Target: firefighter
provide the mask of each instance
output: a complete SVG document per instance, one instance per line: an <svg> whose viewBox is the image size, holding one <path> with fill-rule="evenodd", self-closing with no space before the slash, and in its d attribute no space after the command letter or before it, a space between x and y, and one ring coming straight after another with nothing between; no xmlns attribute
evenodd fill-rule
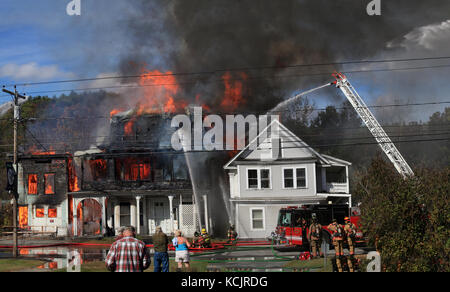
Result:
<svg viewBox="0 0 450 292"><path fill-rule="evenodd" d="M354 242L356 234L356 226L351 222L349 217L344 217L345 222L344 231L348 245L349 251L349 256L347 260L348 262L349 271L352 272L354 271L353 265L354 251Z"/></svg>
<svg viewBox="0 0 450 292"><path fill-rule="evenodd" d="M344 231L342 225L338 224L336 219L333 219L331 224L327 227L332 233L332 241L335 249L336 261L336 265L337 267L339 272L342 272L342 269L341 260L344 254L343 251L343 247Z"/></svg>
<svg viewBox="0 0 450 292"><path fill-rule="evenodd" d="M202 247L206 248L210 248L211 246L211 241L210 237L205 228L204 227L201 231L201 236L203 240L202 245Z"/></svg>
<svg viewBox="0 0 450 292"><path fill-rule="evenodd" d="M228 242L231 243L235 243L237 237L237 233L234 229L234 225L232 224L231 224L227 232Z"/></svg>
<svg viewBox="0 0 450 292"><path fill-rule="evenodd" d="M199 231L195 231L194 234L193 243L193 247L201 247L202 243L202 237L200 235Z"/></svg>
<svg viewBox="0 0 450 292"><path fill-rule="evenodd" d="M312 250L312 255L311 257L313 258L317 256L317 250L318 248L318 253L321 257L323 256L321 248L322 234L322 226L317 221L317 219L314 215L312 218L312 223L310 226L308 233L308 239L310 243Z"/></svg>

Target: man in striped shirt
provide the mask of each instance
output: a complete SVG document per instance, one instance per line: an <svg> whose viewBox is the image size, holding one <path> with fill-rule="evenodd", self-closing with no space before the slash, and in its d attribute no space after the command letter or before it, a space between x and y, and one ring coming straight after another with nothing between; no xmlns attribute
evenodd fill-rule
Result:
<svg viewBox="0 0 450 292"><path fill-rule="evenodd" d="M105 261L108 270L116 272L142 272L150 266L151 260L144 242L141 241L135 238L135 228L131 226L123 228L123 237L112 244Z"/></svg>

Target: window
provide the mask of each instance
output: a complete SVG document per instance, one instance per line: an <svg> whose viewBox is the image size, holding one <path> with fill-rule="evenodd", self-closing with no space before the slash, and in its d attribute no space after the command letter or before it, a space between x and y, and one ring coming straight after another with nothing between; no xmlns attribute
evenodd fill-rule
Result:
<svg viewBox="0 0 450 292"><path fill-rule="evenodd" d="M57 218L57 208L55 207L49 207L48 210L48 218Z"/></svg>
<svg viewBox="0 0 450 292"><path fill-rule="evenodd" d="M44 216L44 207L40 206L37 206L36 209L36 218L43 218Z"/></svg>
<svg viewBox="0 0 450 292"><path fill-rule="evenodd" d="M37 194L37 174L29 174L28 177L28 194Z"/></svg>
<svg viewBox="0 0 450 292"><path fill-rule="evenodd" d="M267 189L271 188L271 184L270 169L247 169L247 173L248 189Z"/></svg>
<svg viewBox="0 0 450 292"><path fill-rule="evenodd" d="M306 168L287 168L283 169L283 174L284 188L305 188L307 187L306 178Z"/></svg>
<svg viewBox="0 0 450 292"><path fill-rule="evenodd" d="M125 181L134 181L151 180L151 170L150 159L146 158L135 158L129 157L131 158L116 159L116 171L117 177Z"/></svg>
<svg viewBox="0 0 450 292"><path fill-rule="evenodd" d="M107 178L108 176L107 161L104 159L92 159L88 161L90 168L93 180L96 181L102 180Z"/></svg>
<svg viewBox="0 0 450 292"><path fill-rule="evenodd" d="M253 229L264 229L264 210L262 209L251 209L252 230Z"/></svg>
<svg viewBox="0 0 450 292"><path fill-rule="evenodd" d="M261 181L261 188L263 189L270 188L270 170L268 169L263 169L260 171Z"/></svg>
<svg viewBox="0 0 450 292"><path fill-rule="evenodd" d="M284 169L284 187L287 188L293 188L294 186L294 180L293 169Z"/></svg>
<svg viewBox="0 0 450 292"><path fill-rule="evenodd" d="M44 176L45 190L45 194L53 194L55 193L54 188L54 174L45 174Z"/></svg>
<svg viewBox="0 0 450 292"><path fill-rule="evenodd" d="M296 171L296 184L297 188L302 187L306 187L306 169L304 168L297 168Z"/></svg>
<svg viewBox="0 0 450 292"><path fill-rule="evenodd" d="M253 169L249 169L248 172L248 188L255 189L259 188L258 187L258 171Z"/></svg>

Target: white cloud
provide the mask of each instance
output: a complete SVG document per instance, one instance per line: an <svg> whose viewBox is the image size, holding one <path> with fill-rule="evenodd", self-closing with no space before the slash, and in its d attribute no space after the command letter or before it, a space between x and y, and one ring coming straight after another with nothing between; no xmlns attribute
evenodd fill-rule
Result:
<svg viewBox="0 0 450 292"><path fill-rule="evenodd" d="M400 42L401 43L391 42L386 45L390 48L399 46L405 48L410 51L419 49L432 50L439 50L444 49L449 47L450 43L450 19L440 23L423 26L414 29L404 36Z"/></svg>
<svg viewBox="0 0 450 292"><path fill-rule="evenodd" d="M75 77L75 74L69 72L65 72L59 69L58 65L47 65L41 66L34 62L24 64L20 65L12 63L7 64L0 66L0 78L6 78L11 79L15 81L39 81L55 79L60 79L71 78Z"/></svg>

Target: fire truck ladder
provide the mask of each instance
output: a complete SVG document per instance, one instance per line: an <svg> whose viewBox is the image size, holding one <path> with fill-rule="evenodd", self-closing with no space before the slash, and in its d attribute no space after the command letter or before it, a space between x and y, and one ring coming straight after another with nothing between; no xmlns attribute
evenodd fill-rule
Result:
<svg viewBox="0 0 450 292"><path fill-rule="evenodd" d="M337 81L320 86L299 94L287 100L275 107L272 111L278 110L279 108L288 104L302 96L328 86L334 85L342 91L365 124L381 148L393 164L397 171L405 178L414 176L413 172L408 164L374 116L366 105L363 100L347 79L345 75L341 73L334 73L333 75Z"/></svg>
<svg viewBox="0 0 450 292"><path fill-rule="evenodd" d="M341 73L336 73L332 75L337 79L333 83L342 91L365 124L381 148L393 164L397 171L405 178L414 176L413 172L408 164L391 140L364 102L363 100L347 79L346 76Z"/></svg>

